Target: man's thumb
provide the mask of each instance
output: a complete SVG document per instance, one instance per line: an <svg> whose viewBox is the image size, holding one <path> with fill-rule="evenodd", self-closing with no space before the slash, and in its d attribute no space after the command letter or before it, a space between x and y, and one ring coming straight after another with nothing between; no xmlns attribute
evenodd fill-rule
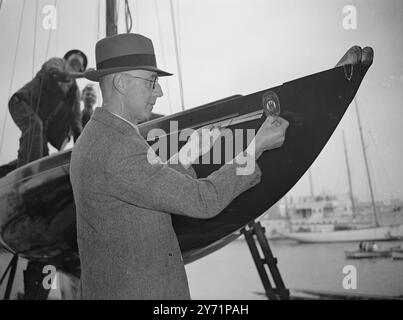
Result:
<svg viewBox="0 0 403 320"><path fill-rule="evenodd" d="M269 123L267 124L271 124L277 119L275 117L268 115L266 121L265 122Z"/></svg>

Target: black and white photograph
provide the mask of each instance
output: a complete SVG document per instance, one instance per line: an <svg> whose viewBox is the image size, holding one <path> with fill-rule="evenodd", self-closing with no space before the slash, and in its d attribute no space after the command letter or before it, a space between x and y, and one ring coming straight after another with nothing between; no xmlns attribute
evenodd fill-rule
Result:
<svg viewBox="0 0 403 320"><path fill-rule="evenodd" d="M403 0L0 0L0 300L150 300L149 317L197 318L201 316L249 316L253 300L379 300L403 300Z"/></svg>

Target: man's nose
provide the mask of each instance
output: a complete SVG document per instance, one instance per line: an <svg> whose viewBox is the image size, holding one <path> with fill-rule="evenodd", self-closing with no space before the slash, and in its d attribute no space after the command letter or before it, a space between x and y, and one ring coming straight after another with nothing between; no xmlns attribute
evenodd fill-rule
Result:
<svg viewBox="0 0 403 320"><path fill-rule="evenodd" d="M157 97L161 97L163 96L163 92L161 87L159 83L157 82L154 89L153 94L153 95Z"/></svg>

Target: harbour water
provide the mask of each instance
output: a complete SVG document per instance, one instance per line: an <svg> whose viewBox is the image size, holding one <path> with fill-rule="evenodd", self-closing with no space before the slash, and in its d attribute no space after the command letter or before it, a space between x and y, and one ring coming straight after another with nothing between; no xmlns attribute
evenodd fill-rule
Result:
<svg viewBox="0 0 403 320"><path fill-rule="evenodd" d="M403 260L393 260L389 258L364 259L360 260L347 260L344 255L344 250L353 250L358 248L358 243L306 244L301 244L284 240L269 241L274 256L278 258L278 267L287 288L292 289L300 289L335 292L350 294L363 294L387 296L403 296ZM218 251L200 260L186 266L193 299L265 299L263 286L245 240L237 240ZM343 273L343 268L348 265L354 266L356 270L357 282L357 289L343 289L343 279L348 275ZM402 245L403 241L378 242L380 248L385 248Z"/></svg>
<svg viewBox="0 0 403 320"><path fill-rule="evenodd" d="M387 296L403 296L403 260L393 260L389 258L364 259L360 260L347 260L344 255L344 250L353 250L358 247L358 243L308 244L298 244L291 241L278 240L269 242L274 255L278 259L278 267L287 288L336 292L350 294L365 294ZM186 266L191 291L192 299L265 299L263 287L247 245L244 240L236 240L216 252ZM357 278L357 288L347 290L343 288L343 278L347 276L343 272L343 268L348 265L355 266ZM22 272L26 265L26 260L20 259L14 288L12 294L12 298L16 297L17 292L23 292ZM0 256L0 273L3 273L12 255L2 252ZM403 241L396 241L392 242L379 242L378 245L382 248L403 245ZM0 297L4 296L5 282L0 289ZM53 293L51 297L58 298L57 294Z"/></svg>

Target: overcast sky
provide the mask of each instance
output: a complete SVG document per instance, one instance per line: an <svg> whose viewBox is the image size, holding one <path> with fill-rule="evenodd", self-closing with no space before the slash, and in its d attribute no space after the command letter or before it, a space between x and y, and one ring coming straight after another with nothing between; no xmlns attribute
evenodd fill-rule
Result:
<svg viewBox="0 0 403 320"><path fill-rule="evenodd" d="M402 141L403 105L403 0L374 1L294 0L173 0L180 50L185 106L189 108L235 94L247 94L277 85L283 82L333 67L348 48L355 44L374 47L375 62L366 76L357 95L376 198L380 200L395 197L403 198L403 146ZM21 21L21 16L24 0L4 0L0 12L0 64L2 72L0 78L0 130L4 125L4 137L0 152L0 164L16 158L20 133L8 113L7 103L10 95L31 79L48 56L63 56L68 49L79 48L89 55L89 67L94 67L94 47L98 38L104 36L104 1L90 0L27 0ZM312 168L315 193L346 194L348 187L342 140L342 129L345 133L350 159L354 192L359 198L368 199L369 195L355 111L352 104L340 125ZM134 21L132 32L142 33L154 41L159 66L176 75L161 81L165 96L158 101L155 111L166 114L180 111L180 101L170 6L167 0L129 0ZM357 10L357 28L345 29L342 22L351 11L343 13L344 7L352 5ZM57 8L56 29L45 29L48 13L42 11L48 4ZM289 195L309 195L309 181L304 176ZM16 50L20 21L21 37ZM14 58L16 53L15 73L12 80ZM79 80L80 88L86 84L86 80ZM124 32L123 18L119 31ZM121 4L120 17L124 12Z"/></svg>

